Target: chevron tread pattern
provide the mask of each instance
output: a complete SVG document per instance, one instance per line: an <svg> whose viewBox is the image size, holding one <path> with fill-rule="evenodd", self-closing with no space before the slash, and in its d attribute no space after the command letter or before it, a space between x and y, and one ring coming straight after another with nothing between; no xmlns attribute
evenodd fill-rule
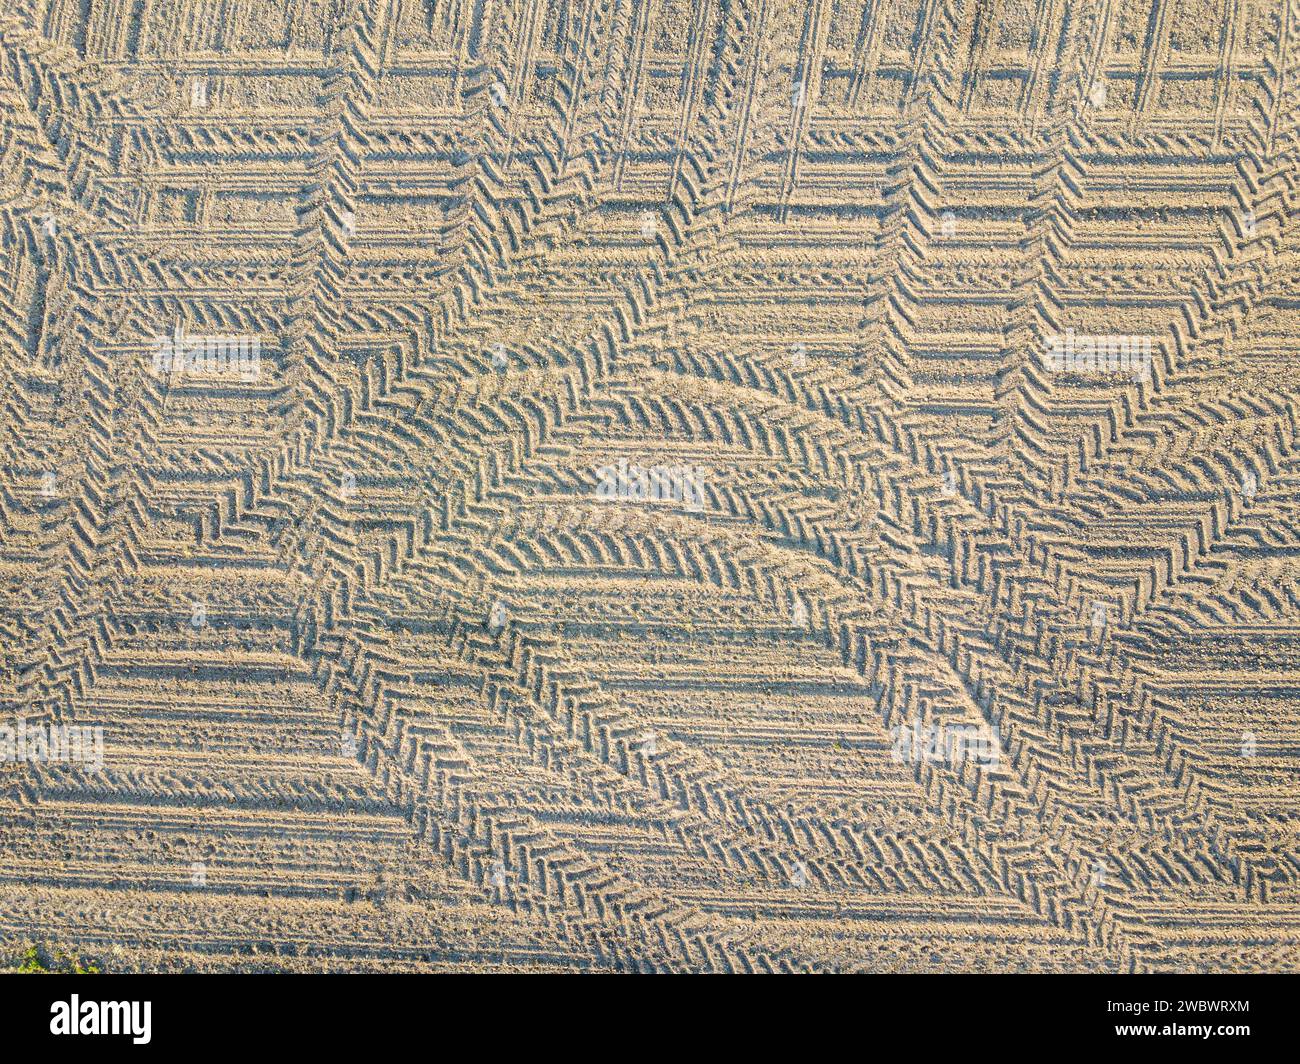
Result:
<svg viewBox="0 0 1300 1064"><path fill-rule="evenodd" d="M946 971L1300 971L1300 302L1300 1L726 0L216 2L9 0L0 16L0 725L103 727L103 768L53 757L0 763L0 952L51 937L113 970ZM262 358L255 378L154 370L158 337L255 337ZM1142 337L1151 353L1145 374L1062 371L1048 353L1064 335ZM998 758L898 757L899 735L995 734ZM619 464L677 478L669 497L604 490Z"/></svg>

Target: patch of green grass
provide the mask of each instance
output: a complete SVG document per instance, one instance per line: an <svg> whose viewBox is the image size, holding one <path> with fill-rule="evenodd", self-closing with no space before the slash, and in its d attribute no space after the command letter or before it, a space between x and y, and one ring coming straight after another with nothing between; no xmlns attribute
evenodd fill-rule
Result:
<svg viewBox="0 0 1300 1064"><path fill-rule="evenodd" d="M102 970L96 962L83 959L56 949L52 951L37 945L30 945L15 958L6 956L3 963L3 968L22 974L42 974L54 972L76 974L99 974Z"/></svg>

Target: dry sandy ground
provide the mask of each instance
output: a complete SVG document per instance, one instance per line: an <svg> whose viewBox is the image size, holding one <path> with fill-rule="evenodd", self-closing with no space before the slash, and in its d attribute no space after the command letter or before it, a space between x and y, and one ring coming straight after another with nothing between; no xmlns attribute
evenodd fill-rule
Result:
<svg viewBox="0 0 1300 1064"><path fill-rule="evenodd" d="M1296 386L1300 8L1293 0L805 0L4 0L0 5L0 650L0 954L117 970L1300 970L1300 521Z"/></svg>

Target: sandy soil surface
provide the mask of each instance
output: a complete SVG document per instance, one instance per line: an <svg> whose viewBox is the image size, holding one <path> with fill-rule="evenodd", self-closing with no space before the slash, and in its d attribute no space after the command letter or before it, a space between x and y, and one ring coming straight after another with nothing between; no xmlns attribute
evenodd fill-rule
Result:
<svg viewBox="0 0 1300 1064"><path fill-rule="evenodd" d="M0 965L144 970L1300 971L1300 541L1297 403L1300 9L1294 2L938 0L503 0L0 0Z"/></svg>

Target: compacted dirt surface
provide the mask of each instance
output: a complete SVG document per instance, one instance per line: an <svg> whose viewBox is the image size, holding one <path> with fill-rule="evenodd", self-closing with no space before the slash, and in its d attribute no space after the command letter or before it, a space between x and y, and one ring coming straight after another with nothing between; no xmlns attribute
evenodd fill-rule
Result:
<svg viewBox="0 0 1300 1064"><path fill-rule="evenodd" d="M0 0L0 968L123 971L1268 971L1300 969L1300 439L1297 435L1300 6L1292 0L696 0Z"/></svg>

